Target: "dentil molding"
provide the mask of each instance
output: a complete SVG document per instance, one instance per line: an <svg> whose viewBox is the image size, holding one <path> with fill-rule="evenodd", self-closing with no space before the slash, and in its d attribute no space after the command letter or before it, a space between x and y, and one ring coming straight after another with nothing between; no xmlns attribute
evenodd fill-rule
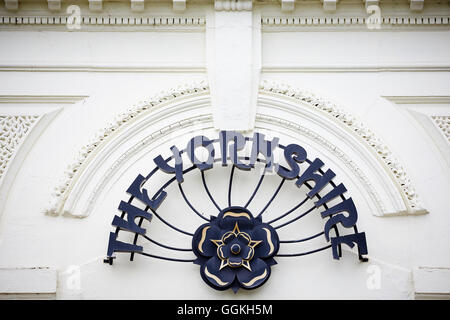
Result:
<svg viewBox="0 0 450 320"><path fill-rule="evenodd" d="M177 30L177 28L198 30L202 30L205 25L205 18L200 16L172 17L174 16L150 16L114 15L102 16L104 15L80 15L79 20L80 26L79 31L98 29L105 27L109 27L133 29L136 28L143 29L147 28L154 29L160 29ZM26 26L50 28L61 27L67 27L69 16L53 15L7 15L9 16L0 15L0 26Z"/></svg>
<svg viewBox="0 0 450 320"><path fill-rule="evenodd" d="M160 4L163 9L159 15L155 15L155 10L142 0L121 0L117 1L89 0L77 1L73 3L54 0L36 2L31 0L3 0L4 6L0 6L0 28L32 27L38 29L66 28L67 23L79 22L81 27L68 31L83 31L109 29L172 29L205 29L207 10L212 7L216 11L227 11L232 12L253 11L261 15L261 23L264 31L294 31L299 29L324 27L339 30L346 27L367 29L367 24L375 22L380 26L372 30L379 31L395 29L416 28L425 29L446 28L450 26L450 9L447 3L429 0L424 10L424 0L405 0L395 1L362 0L358 2L343 0L320 0L302 1L288 0L265 0L261 1L243 0L201 0L191 4L184 0L164 0L173 7L169 9L166 4ZM378 11L369 10L371 6L378 6ZM75 5L78 9L74 11L68 10Z"/></svg>
<svg viewBox="0 0 450 320"><path fill-rule="evenodd" d="M144 0L120 0L116 1L96 0L86 0L77 2L88 6L90 12L101 12L105 10L105 7L119 6L124 8L128 7L128 10L136 13L143 12L146 8ZM362 7L376 6L383 5L379 0L364 0L355 3L343 0L313 0L306 3L313 6L322 7L323 12L335 12L341 4L346 5L350 3L355 6ZM200 0L195 3L207 5L214 4L216 10L252 10L253 0ZM269 5L273 5L277 6L284 12L292 12L295 8L295 0L260 0L254 3ZM424 8L424 0L401 0L396 3L399 4L413 12L421 12ZM30 0L3 0L5 10L12 11L16 11L33 2ZM39 4L39 6L44 7L51 12L58 12L62 10L62 0L48 0ZM183 12L186 8L186 0L166 0L162 2L172 5L172 9L176 12ZM390 0L385 2L390 4Z"/></svg>
<svg viewBox="0 0 450 320"><path fill-rule="evenodd" d="M299 28L312 27L334 27L340 29L344 27L361 27L367 30L367 25L369 17L367 15L343 16L315 16L289 17L263 16L261 20L264 31L294 31ZM380 30L387 29L407 27L440 27L450 26L450 15L411 16L402 16L393 14L392 16L384 16L380 17Z"/></svg>

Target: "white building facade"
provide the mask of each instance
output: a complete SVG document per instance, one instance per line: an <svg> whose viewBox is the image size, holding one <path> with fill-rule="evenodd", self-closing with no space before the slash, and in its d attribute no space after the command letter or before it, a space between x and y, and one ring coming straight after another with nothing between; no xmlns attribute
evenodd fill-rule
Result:
<svg viewBox="0 0 450 320"><path fill-rule="evenodd" d="M450 7L447 2L430 0L355 0L258 1L242 0L174 1L115 0L4 0L0 9L0 164L0 298L5 299L432 299L450 298L450 221L447 199L450 189ZM192 262L203 247L192 238L197 229L202 242L209 237L201 225L236 205L274 227L281 243L273 258L278 262L247 282L236 292L208 286L208 277L219 284L232 283ZM319 181L297 187L293 178L284 178L276 169L265 170L264 161L288 167L290 159L282 149L288 145L300 145L310 160L320 159L324 164L316 174L323 178L329 168L335 175L315 199L306 195ZM357 222L345 225L352 213L341 210L327 216L315 203L342 184L358 211ZM368 246L341 243L338 260L333 258L333 243L326 237L328 221L341 212L330 234L350 235L355 224ZM183 182L173 172L151 171L158 167L155 158L176 156L173 145L182 151ZM215 155L206 144L195 149L195 157L204 165L209 156L217 159L206 171L191 161L187 144L197 135L211 140ZM138 194L166 192L165 200L154 209L136 195L130 199L129 187L140 176L145 177L136 189ZM115 216L130 217L130 211L118 210L121 200L150 215L151 219L128 219L126 228L112 222ZM108 252L112 233L117 240L143 248L138 252ZM297 151L298 176L308 171L307 163ZM224 133L233 134L224 149L219 138ZM260 158L250 170L242 170L254 156ZM242 160L243 167L233 166L233 145L237 152L234 164ZM262 139L254 155L255 133ZM338 198L332 198L327 208L339 205ZM261 254L258 241L252 243L256 254ZM248 138L240 146L236 137ZM220 157L228 150L228 163ZM228 265L220 270L239 270ZM166 163L175 169L174 159Z"/></svg>

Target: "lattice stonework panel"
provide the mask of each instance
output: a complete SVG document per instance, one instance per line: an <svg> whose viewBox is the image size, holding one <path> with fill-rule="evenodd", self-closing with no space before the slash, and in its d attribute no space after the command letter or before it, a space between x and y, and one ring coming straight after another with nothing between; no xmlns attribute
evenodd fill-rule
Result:
<svg viewBox="0 0 450 320"><path fill-rule="evenodd" d="M439 130L447 140L449 143L450 141L450 116L431 116L432 119L435 125L437 126Z"/></svg>
<svg viewBox="0 0 450 320"><path fill-rule="evenodd" d="M0 147L1 151L0 156L0 180L2 179L5 172L10 161L12 160L16 147L20 145L23 141L25 137L28 132L32 127L39 117L38 115L11 115L6 116L0 116Z"/></svg>

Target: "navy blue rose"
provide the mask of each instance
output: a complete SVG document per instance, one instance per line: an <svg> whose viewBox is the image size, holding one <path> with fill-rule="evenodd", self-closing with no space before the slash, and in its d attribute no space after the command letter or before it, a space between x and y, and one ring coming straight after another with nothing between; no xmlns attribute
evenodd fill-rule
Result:
<svg viewBox="0 0 450 320"><path fill-rule="evenodd" d="M259 287L267 281L271 271L270 267L277 263L273 258L279 248L279 239L275 229L268 224L263 223L261 217L254 218L246 208L238 207L230 207L221 211L217 217L211 217L210 222L199 227L194 234L192 243L193 251L197 257L195 263L201 265L200 272L202 277L207 284L216 289L223 290L230 288L236 293L239 288L252 289Z"/></svg>

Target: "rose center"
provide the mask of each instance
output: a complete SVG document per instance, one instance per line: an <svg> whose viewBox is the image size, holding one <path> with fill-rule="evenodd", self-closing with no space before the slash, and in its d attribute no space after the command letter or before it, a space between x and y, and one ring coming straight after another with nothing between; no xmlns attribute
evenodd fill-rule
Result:
<svg viewBox="0 0 450 320"><path fill-rule="evenodd" d="M241 246L240 248L239 244L233 244L231 247L231 252L234 254L238 254L241 250Z"/></svg>

